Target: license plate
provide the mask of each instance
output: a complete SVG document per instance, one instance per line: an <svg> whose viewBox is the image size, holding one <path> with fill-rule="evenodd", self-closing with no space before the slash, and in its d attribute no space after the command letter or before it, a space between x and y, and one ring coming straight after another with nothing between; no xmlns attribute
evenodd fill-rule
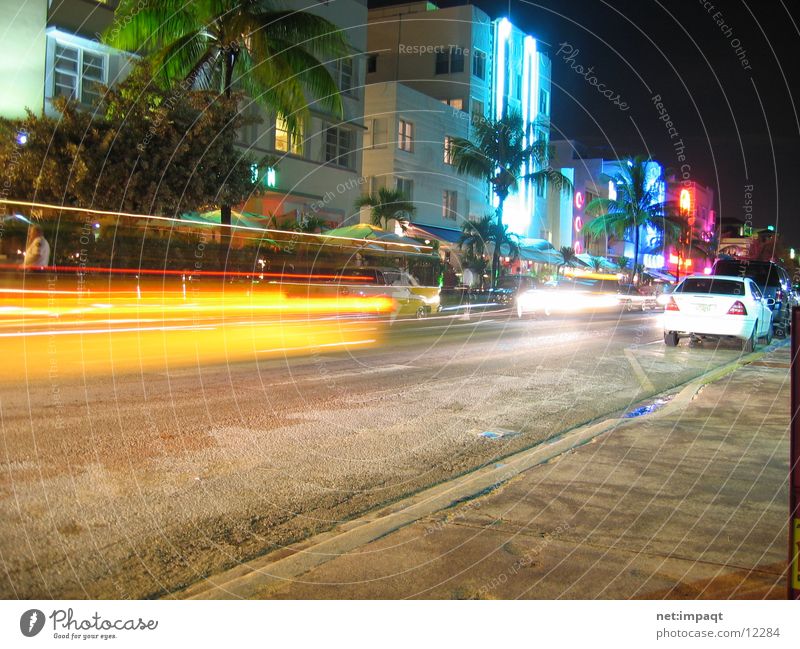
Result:
<svg viewBox="0 0 800 649"><path fill-rule="evenodd" d="M709 304L699 304L697 305L696 306L697 310L701 312L706 313L711 311L713 307L713 305Z"/></svg>

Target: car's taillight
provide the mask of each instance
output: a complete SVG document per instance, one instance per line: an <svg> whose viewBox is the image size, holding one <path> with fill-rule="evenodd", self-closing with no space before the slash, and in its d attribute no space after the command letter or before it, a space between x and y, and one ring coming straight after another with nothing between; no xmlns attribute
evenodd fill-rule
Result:
<svg viewBox="0 0 800 649"><path fill-rule="evenodd" d="M674 301L674 297L670 297L669 301L667 302L665 310L670 311L678 311L680 310L675 300Z"/></svg>
<svg viewBox="0 0 800 649"><path fill-rule="evenodd" d="M775 300L777 302L781 301L783 294L781 290L779 289L776 291Z"/></svg>
<svg viewBox="0 0 800 649"><path fill-rule="evenodd" d="M730 308L727 313L729 315L747 315L747 311L744 304L740 301L737 300Z"/></svg>

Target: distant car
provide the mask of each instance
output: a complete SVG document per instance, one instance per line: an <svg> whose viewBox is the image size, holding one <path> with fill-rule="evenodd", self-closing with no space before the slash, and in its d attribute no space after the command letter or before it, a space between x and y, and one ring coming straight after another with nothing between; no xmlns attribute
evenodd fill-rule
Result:
<svg viewBox="0 0 800 649"><path fill-rule="evenodd" d="M649 308L654 309L659 306L656 295L644 287L638 287L632 284L620 284L618 291L619 301L621 306L628 311L639 310L644 311Z"/></svg>
<svg viewBox="0 0 800 649"><path fill-rule="evenodd" d="M712 269L713 275L723 275L741 277L747 277L755 281L763 295L774 300L773 306L775 335L780 338L785 337L790 328L792 307L796 305L796 296L789 273L781 266L773 262L741 259L726 259L716 261Z"/></svg>
<svg viewBox="0 0 800 649"><path fill-rule="evenodd" d="M561 278L558 282L549 282L540 289L529 290L519 294L516 301L516 314L520 319L529 314L542 314L548 316L554 314L611 312L620 310L618 291L619 285L616 280L596 279L591 280L577 279L577 280Z"/></svg>
<svg viewBox="0 0 800 649"><path fill-rule="evenodd" d="M767 344L773 339L773 299L764 296L755 282L748 277L730 276L699 275L687 277L673 291L666 305L663 320L664 343L674 348L682 337L701 339L708 337L733 337L742 341L743 351L750 352L754 350L757 341L762 340Z"/></svg>
<svg viewBox="0 0 800 649"><path fill-rule="evenodd" d="M412 315L420 319L440 309L440 291L438 287L422 287L414 277L404 270L390 267L348 267L337 270L335 283L339 284L338 294L344 296L389 296L395 301L397 308L392 313L392 317Z"/></svg>

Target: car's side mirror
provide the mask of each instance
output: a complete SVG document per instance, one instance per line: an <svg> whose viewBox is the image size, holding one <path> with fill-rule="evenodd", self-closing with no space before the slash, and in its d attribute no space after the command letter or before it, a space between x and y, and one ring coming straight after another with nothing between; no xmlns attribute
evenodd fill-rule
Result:
<svg viewBox="0 0 800 649"><path fill-rule="evenodd" d="M775 305L776 301L775 299L771 298L764 298L764 301L767 306L771 307Z"/></svg>

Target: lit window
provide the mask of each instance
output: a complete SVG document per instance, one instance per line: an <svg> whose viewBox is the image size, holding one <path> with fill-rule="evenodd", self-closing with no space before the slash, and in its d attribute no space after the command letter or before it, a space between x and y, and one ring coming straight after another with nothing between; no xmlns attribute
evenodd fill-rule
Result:
<svg viewBox="0 0 800 649"><path fill-rule="evenodd" d="M453 154L453 138L449 136L445 136L444 141L444 163L450 165L454 165Z"/></svg>
<svg viewBox="0 0 800 649"><path fill-rule="evenodd" d="M54 79L53 96L58 97L64 97L76 100L83 104L95 104L101 97L101 85L105 83L105 76L106 60L105 55L55 43L53 78Z"/></svg>
<svg viewBox="0 0 800 649"><path fill-rule="evenodd" d="M413 124L405 120L401 119L398 122L398 148L402 150L410 152L413 151Z"/></svg>
<svg viewBox="0 0 800 649"><path fill-rule="evenodd" d="M277 116L275 126L275 150L296 155L302 155L302 151L303 137L302 130L295 132L290 131L287 120L282 116Z"/></svg>
<svg viewBox="0 0 800 649"><path fill-rule="evenodd" d="M353 135L350 130L344 128L332 126L326 129L325 150L325 159L326 161L340 166L350 168L352 167Z"/></svg>
<svg viewBox="0 0 800 649"><path fill-rule="evenodd" d="M452 99L441 99L440 101L445 104L457 110L463 111L463 98L454 98Z"/></svg>
<svg viewBox="0 0 800 649"><path fill-rule="evenodd" d="M457 214L457 192L450 190L443 190L442 217L449 220L456 220Z"/></svg>

